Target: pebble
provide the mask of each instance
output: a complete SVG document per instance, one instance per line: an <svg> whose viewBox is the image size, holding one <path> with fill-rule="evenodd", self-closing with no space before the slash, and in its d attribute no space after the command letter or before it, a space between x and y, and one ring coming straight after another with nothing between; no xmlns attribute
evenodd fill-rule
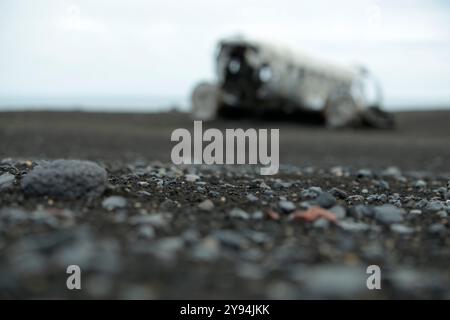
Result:
<svg viewBox="0 0 450 320"><path fill-rule="evenodd" d="M320 218L322 219L317 219L317 220L313 222L313 227L323 229L327 229L329 227L330 223L328 220L324 219Z"/></svg>
<svg viewBox="0 0 450 320"><path fill-rule="evenodd" d="M329 209L329 211L333 212L338 220L342 219L346 217L346 211L344 207L337 205L339 206L334 206Z"/></svg>
<svg viewBox="0 0 450 320"><path fill-rule="evenodd" d="M183 239L179 237L174 236L170 237L163 238L159 240L155 243L152 252L159 258L163 260L173 260L178 252L184 247L184 243Z"/></svg>
<svg viewBox="0 0 450 320"><path fill-rule="evenodd" d="M229 212L229 216L233 218L237 218L247 220L250 218L250 215L245 211L239 208L234 208Z"/></svg>
<svg viewBox="0 0 450 320"><path fill-rule="evenodd" d="M15 176L9 173L5 173L1 175L0 176L0 191L5 190L13 186L13 185L15 181Z"/></svg>
<svg viewBox="0 0 450 320"><path fill-rule="evenodd" d="M349 213L349 215L355 218L360 219L364 217L372 217L374 214L374 209L371 207L360 204L350 208Z"/></svg>
<svg viewBox="0 0 450 320"><path fill-rule="evenodd" d="M409 213L411 215L421 215L422 213L422 211L418 209L412 209L414 210L410 210Z"/></svg>
<svg viewBox="0 0 450 320"><path fill-rule="evenodd" d="M254 195L250 193L249 195L248 193L246 197L248 201L252 202L256 202L260 199Z"/></svg>
<svg viewBox="0 0 450 320"><path fill-rule="evenodd" d="M351 221L342 221L337 224L341 227L341 228L347 231L353 232L357 232L366 231L370 229L370 227L368 224L355 222Z"/></svg>
<svg viewBox="0 0 450 320"><path fill-rule="evenodd" d="M391 224L398 223L403 221L403 215L405 211L404 210L392 205L386 204L387 205L378 206L374 208L374 215L375 219L385 224Z"/></svg>
<svg viewBox="0 0 450 320"><path fill-rule="evenodd" d="M155 234L155 231L153 227L149 225L143 225L139 227L138 231L138 235L144 238L154 238Z"/></svg>
<svg viewBox="0 0 450 320"><path fill-rule="evenodd" d="M336 199L331 193L327 192L322 192L315 200L318 204L320 206L327 209L330 208L336 204Z"/></svg>
<svg viewBox="0 0 450 320"><path fill-rule="evenodd" d="M304 198L308 199L312 199L316 198L323 192L321 188L319 187L311 187L307 189L302 191L301 193L301 197Z"/></svg>
<svg viewBox="0 0 450 320"><path fill-rule="evenodd" d="M198 204L198 206L201 210L210 211L214 209L214 204L211 200L207 199Z"/></svg>
<svg viewBox="0 0 450 320"><path fill-rule="evenodd" d="M125 208L127 204L127 200L123 197L119 196L112 196L105 198L102 202L102 207L107 210L110 211L117 209Z"/></svg>
<svg viewBox="0 0 450 320"><path fill-rule="evenodd" d="M186 181L189 182L194 182L200 180L200 177L198 175L192 174L187 174L184 176Z"/></svg>
<svg viewBox="0 0 450 320"><path fill-rule="evenodd" d="M382 175L386 177L400 177L402 174L399 168L397 167L392 166L383 171Z"/></svg>
<svg viewBox="0 0 450 320"><path fill-rule="evenodd" d="M212 237L218 241L218 242L224 246L234 249L242 249L248 246L248 240L238 232L231 230L220 230L213 232Z"/></svg>
<svg viewBox="0 0 450 320"><path fill-rule="evenodd" d="M441 218L445 218L448 217L448 213L446 211L442 210L435 213Z"/></svg>
<svg viewBox="0 0 450 320"><path fill-rule="evenodd" d="M285 200L281 200L283 201L279 201L278 204L279 208L285 213L289 213L295 210L296 208L295 204L293 202Z"/></svg>
<svg viewBox="0 0 450 320"><path fill-rule="evenodd" d="M427 183L423 180L417 180L414 185L415 188L421 190L425 189L427 185Z"/></svg>
<svg viewBox="0 0 450 320"><path fill-rule="evenodd" d="M157 214L137 215L136 215L130 218L130 223L134 225L150 225L157 228L161 228L166 226L167 225L167 221L165 217L160 213L155 213Z"/></svg>
<svg viewBox="0 0 450 320"><path fill-rule="evenodd" d="M329 193L335 197L341 199L346 199L348 196L348 194L344 191L340 189L336 188L333 188L329 190Z"/></svg>
<svg viewBox="0 0 450 320"><path fill-rule="evenodd" d="M392 224L390 227L391 231L401 234L410 234L414 233L414 229L410 227L408 227L402 224Z"/></svg>
<svg viewBox="0 0 450 320"><path fill-rule="evenodd" d="M63 198L74 199L83 197L92 198L100 196L105 189L107 181L107 174L106 170L95 163L90 161L72 160L56 160L49 162L43 163L37 166L24 176L22 180L21 186L24 193L30 196L43 196L45 195L57 198Z"/></svg>
<svg viewBox="0 0 450 320"><path fill-rule="evenodd" d="M442 224L438 223L434 223L428 227L428 232L435 234L437 234L444 233L446 230L445 226Z"/></svg>
<svg viewBox="0 0 450 320"><path fill-rule="evenodd" d="M360 178L368 178L372 177L372 172L370 170L366 169L360 169L357 173L357 177Z"/></svg>
<svg viewBox="0 0 450 320"><path fill-rule="evenodd" d="M219 244L217 240L211 237L207 237L193 247L191 251L191 254L194 259L197 260L208 262L216 260L219 256L220 255Z"/></svg>
<svg viewBox="0 0 450 320"><path fill-rule="evenodd" d="M424 208L425 210L433 212L436 212L441 210L444 209L444 205L439 201L429 201Z"/></svg>

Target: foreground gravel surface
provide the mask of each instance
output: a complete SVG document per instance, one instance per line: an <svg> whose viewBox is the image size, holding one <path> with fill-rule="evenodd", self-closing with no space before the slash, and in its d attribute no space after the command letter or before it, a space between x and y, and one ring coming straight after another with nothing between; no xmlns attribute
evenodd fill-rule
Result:
<svg viewBox="0 0 450 320"><path fill-rule="evenodd" d="M0 189L0 298L260 298L283 299L312 298L450 298L450 240L449 236L450 180L448 158L448 128L439 127L440 114L432 126L420 129L418 117L404 116L397 132L356 131L330 132L321 128L280 125L281 152L291 154L281 158L283 164L277 176L261 176L257 167L235 166L174 166L165 161L165 151L168 147L171 127L188 127L193 123L180 116L168 117L74 114L64 125L65 113L21 114L1 115ZM66 290L66 267L72 264L80 265L82 272L82 290ZM381 267L382 290L367 290L366 267L375 264ZM87 159L95 161L49 161L56 158ZM151 123L146 141L143 119ZM239 127L239 123L221 123L225 127ZM54 125L53 130L46 130L48 118ZM165 123L166 131L157 126L157 122Z"/></svg>
<svg viewBox="0 0 450 320"><path fill-rule="evenodd" d="M79 298L272 298L278 299L307 298L450 298L450 245L448 217L450 210L450 178L415 174L404 174L394 167L381 171L336 167L327 170L284 166L277 177L260 177L254 167L183 167L141 162L121 166L104 164L108 172L108 182L104 195L67 200L54 197L25 197L20 184L38 164L28 161L3 160L0 165L0 177L11 174L15 179L2 193L2 208L0 212L0 297ZM65 289L66 267L72 264L80 265L83 273L83 289L77 292ZM380 265L382 272L382 291L369 291L366 287L366 267L373 264Z"/></svg>

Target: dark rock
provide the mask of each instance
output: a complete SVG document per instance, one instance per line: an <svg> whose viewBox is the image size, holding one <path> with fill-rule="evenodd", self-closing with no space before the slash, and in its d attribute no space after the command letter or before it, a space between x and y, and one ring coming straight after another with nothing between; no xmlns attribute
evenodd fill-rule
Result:
<svg viewBox="0 0 450 320"><path fill-rule="evenodd" d="M316 201L318 204L320 206L327 209L330 208L336 204L336 199L331 193L327 192L322 192L316 199Z"/></svg>
<svg viewBox="0 0 450 320"><path fill-rule="evenodd" d="M22 180L22 188L25 194L32 196L49 196L57 198L63 198L74 199L83 197L92 198L100 196L105 189L107 181L107 173L105 169L93 162L76 160L57 160L39 165L27 174Z"/></svg>

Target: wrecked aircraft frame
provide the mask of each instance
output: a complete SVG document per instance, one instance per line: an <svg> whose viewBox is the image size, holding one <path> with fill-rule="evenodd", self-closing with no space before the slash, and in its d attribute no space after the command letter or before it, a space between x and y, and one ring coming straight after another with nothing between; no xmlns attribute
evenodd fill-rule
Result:
<svg viewBox="0 0 450 320"><path fill-rule="evenodd" d="M289 114L299 111L315 112L321 115L327 126L334 128L365 124L373 127L388 128L393 126L393 118L380 108L381 100L381 89L377 81L365 68L340 66L269 44L237 38L223 40L219 43L216 64L217 81L213 83L202 82L195 87L192 94L192 115L197 120L210 120L220 116L247 114L262 114L275 111ZM371 91L374 97L369 98L367 91Z"/></svg>

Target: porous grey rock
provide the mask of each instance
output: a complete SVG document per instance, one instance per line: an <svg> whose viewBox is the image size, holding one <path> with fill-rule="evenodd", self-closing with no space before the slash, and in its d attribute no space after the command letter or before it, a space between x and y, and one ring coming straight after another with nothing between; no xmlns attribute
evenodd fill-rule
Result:
<svg viewBox="0 0 450 320"><path fill-rule="evenodd" d="M403 219L404 210L397 207L393 205L387 204L386 205L378 206L374 208L374 215L375 219L385 224L391 224L398 223L402 222L404 218Z"/></svg>
<svg viewBox="0 0 450 320"><path fill-rule="evenodd" d="M5 173L1 175L0 176L0 191L5 190L11 187L13 184L15 180L15 176L9 173Z"/></svg>
<svg viewBox="0 0 450 320"><path fill-rule="evenodd" d="M107 174L106 170L95 163L90 161L72 160L57 160L43 163L37 166L26 175L22 180L21 186L24 193L30 196L49 196L57 198L73 199L85 197L90 198L94 198L100 196L105 189L107 181Z"/></svg>

